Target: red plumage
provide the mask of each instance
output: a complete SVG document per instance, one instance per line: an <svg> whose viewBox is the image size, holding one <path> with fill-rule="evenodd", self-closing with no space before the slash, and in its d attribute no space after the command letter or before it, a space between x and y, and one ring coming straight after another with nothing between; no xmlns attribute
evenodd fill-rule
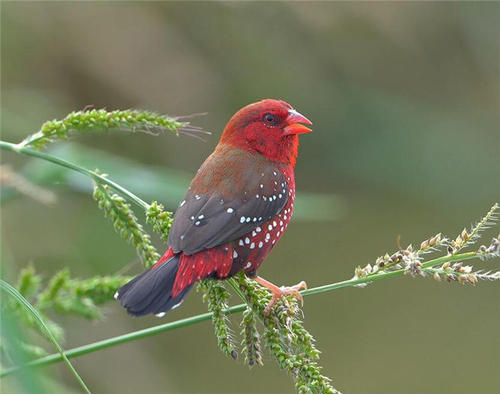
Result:
<svg viewBox="0 0 500 394"><path fill-rule="evenodd" d="M174 217L174 222L168 238L168 250L153 268L138 276L119 290L116 296L131 315L161 314L178 305L194 283L207 277L227 278L242 270L249 276L255 277L257 270L287 228L293 211L295 196L294 166L296 161L298 144L298 134L311 131L300 123L312 124L309 120L298 113L288 104L282 101L268 99L246 106L235 114L228 123L215 150L200 167ZM281 290L258 277L258 281L271 289L277 298L285 292L297 294L298 288Z"/></svg>

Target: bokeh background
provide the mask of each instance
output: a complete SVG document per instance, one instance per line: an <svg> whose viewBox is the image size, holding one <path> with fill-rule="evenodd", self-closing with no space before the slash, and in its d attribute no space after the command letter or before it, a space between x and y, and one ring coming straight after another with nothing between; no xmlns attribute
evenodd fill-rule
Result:
<svg viewBox="0 0 500 394"><path fill-rule="evenodd" d="M192 122L214 132L205 142L169 135L158 137L129 133L89 134L52 147L50 152L105 172L146 199L158 199L174 209L192 175L217 142L224 123L239 107L265 97L282 98L314 121L314 133L303 137L296 172L297 184L305 199L294 223L263 266L260 274L282 285L306 280L311 287L352 277L354 267L395 249L398 234L404 244L417 243L438 232L454 235L481 217L500 196L500 3L327 3L303 2L283 3L243 2L203 3L1 2L2 139L16 143L43 123L89 105L111 109L140 108L176 115L209 112ZM482 283L474 288L422 279L401 278L379 282L364 289L346 289L306 298L304 308L306 324L318 341L325 373L334 379L335 386L347 393L491 393L497 390L500 359L500 289L496 283ZM17 272L31 261L46 277L65 266L80 277L117 272L126 266L131 274L141 270L133 249L122 241L89 197L90 181L47 164L2 152L2 162L56 194L57 203L47 205L4 188L1 209L3 270L5 279L13 281ZM95 393L293 393L292 381L266 356L264 367L251 369L226 358L219 351L209 322L73 359L75 366ZM78 318L56 318L66 329L65 349L206 311L199 294L192 292L184 304L161 321L156 318L130 319L114 302L105 307L106 320L92 323ZM79 392L64 364L40 370L45 380L62 382L55 391ZM17 387L13 377L3 381L4 388ZM476 264L493 269L498 260Z"/></svg>

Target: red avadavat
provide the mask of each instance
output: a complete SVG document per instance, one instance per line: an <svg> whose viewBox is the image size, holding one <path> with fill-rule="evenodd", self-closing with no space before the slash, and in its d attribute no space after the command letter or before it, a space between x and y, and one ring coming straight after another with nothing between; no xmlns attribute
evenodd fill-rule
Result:
<svg viewBox="0 0 500 394"><path fill-rule="evenodd" d="M299 142L298 134L310 132L309 128L302 124L313 124L282 100L266 99L242 108L229 121L215 150L200 167L176 213L168 239L168 249L155 266L133 279L119 290L115 296L131 315L140 316L152 313L160 316L179 305L195 282L208 277L223 279L242 271L272 291L273 298L267 309L268 313L275 302L284 294L295 294L300 298L299 290L306 287L304 282L292 287L280 288L256 275L258 268L284 233L291 219L295 198L294 170Z"/></svg>

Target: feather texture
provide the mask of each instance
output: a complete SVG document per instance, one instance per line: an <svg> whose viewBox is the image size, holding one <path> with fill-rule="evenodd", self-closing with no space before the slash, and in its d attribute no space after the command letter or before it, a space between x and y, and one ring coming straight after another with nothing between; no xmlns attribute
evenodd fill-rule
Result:
<svg viewBox="0 0 500 394"><path fill-rule="evenodd" d="M253 230L259 225L276 216L287 203L289 195L289 183L282 171L281 166L251 154L238 148L223 147L208 158L192 182L174 217L174 223L169 235L168 244L175 253L182 252L189 255L233 241ZM230 160L219 161L219 157L231 156ZM206 184L211 184L208 192Z"/></svg>

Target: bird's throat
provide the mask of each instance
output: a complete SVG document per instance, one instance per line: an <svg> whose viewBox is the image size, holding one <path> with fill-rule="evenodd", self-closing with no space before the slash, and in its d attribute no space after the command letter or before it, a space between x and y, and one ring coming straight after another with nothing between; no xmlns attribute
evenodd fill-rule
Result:
<svg viewBox="0 0 500 394"><path fill-rule="evenodd" d="M260 154L267 158L268 160L284 164L295 166L298 153L299 137L296 135L290 135L286 136L281 136L278 138L261 138L257 136L243 139L234 139L227 141L222 141L224 144L236 147L254 153Z"/></svg>

